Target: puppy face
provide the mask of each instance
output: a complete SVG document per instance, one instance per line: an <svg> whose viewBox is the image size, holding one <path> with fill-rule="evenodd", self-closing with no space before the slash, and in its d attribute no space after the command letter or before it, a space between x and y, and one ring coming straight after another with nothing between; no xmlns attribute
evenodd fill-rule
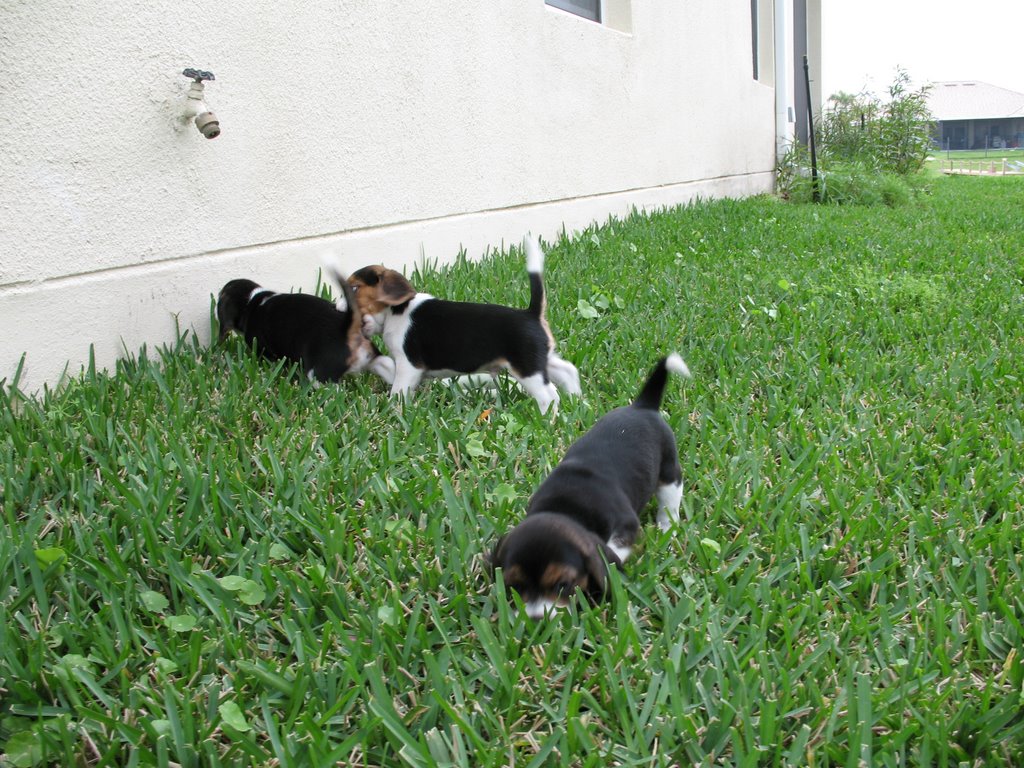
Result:
<svg viewBox="0 0 1024 768"><path fill-rule="evenodd" d="M260 286L253 281L245 279L234 279L225 284L218 297L217 312L219 328L219 340L223 341L231 331L245 333L244 322L244 311L253 292L259 290Z"/></svg>
<svg viewBox="0 0 1024 768"><path fill-rule="evenodd" d="M390 308L404 303L410 300L416 295L416 291L406 278L399 272L379 265L372 265L360 269L349 276L348 280L355 294L357 303L363 316L363 331L365 335L371 336L382 332L385 313Z"/></svg>
<svg viewBox="0 0 1024 768"><path fill-rule="evenodd" d="M520 595L528 617L536 619L555 609L568 606L574 598L577 588L592 600L598 601L604 598L607 588L608 564L621 568L621 561L598 537L568 517L550 513L536 513L527 516L525 520L498 541L491 557L491 566L502 569L505 585Z"/></svg>

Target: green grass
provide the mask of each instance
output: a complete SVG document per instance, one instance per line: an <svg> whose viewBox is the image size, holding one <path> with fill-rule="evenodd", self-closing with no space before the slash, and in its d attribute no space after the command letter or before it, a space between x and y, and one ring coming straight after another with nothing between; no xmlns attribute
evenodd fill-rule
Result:
<svg viewBox="0 0 1024 768"><path fill-rule="evenodd" d="M1006 158L1012 160L1024 160L1024 148L990 148L986 150L952 150L948 151L936 148L930 153L937 158L947 158L969 160L997 159Z"/></svg>
<svg viewBox="0 0 1024 768"><path fill-rule="evenodd" d="M950 161L954 161L954 167L960 167L961 160L969 167L976 169L980 167L988 168L994 163L997 170L1001 170L1003 160L1013 163L1024 162L1024 149L998 149L992 148L987 150L953 150L949 151L934 149L926 162L926 170L937 172L950 167Z"/></svg>
<svg viewBox="0 0 1024 768"><path fill-rule="evenodd" d="M0 472L4 530L0 540L0 747L11 765L468 765L1015 766L1024 763L1024 289L1024 179L935 179L929 194L895 207L795 206L766 198L708 203L605 225L549 247L547 265L550 317L564 353L583 373L585 399L565 401L554 423L516 389L462 392L433 381L402 408L369 376L316 390L289 371L254 359L238 342L207 350L188 338L157 354L141 352L109 375L87 370L60 392L28 399L7 388L0 403ZM632 398L654 359L674 348L691 364L692 381L671 380L663 407L678 437L684 473L684 525L673 536L648 525L609 602L536 623L517 621L483 560L497 535L521 519L527 498L571 442L603 412ZM450 297L523 304L528 294L520 252L415 275L418 287Z"/></svg>

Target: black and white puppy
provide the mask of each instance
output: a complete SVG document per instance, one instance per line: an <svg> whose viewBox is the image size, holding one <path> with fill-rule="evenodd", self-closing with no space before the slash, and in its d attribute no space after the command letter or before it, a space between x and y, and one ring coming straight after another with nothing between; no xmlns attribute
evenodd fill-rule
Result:
<svg viewBox="0 0 1024 768"><path fill-rule="evenodd" d="M569 394L580 394L579 374L575 366L555 354L555 341L545 317L546 299L542 276L544 256L537 238L526 239L527 264L531 293L530 306L525 310L490 304L445 301L417 291L401 273L376 264L355 271L349 278L364 318L364 332L368 337L381 333L397 367L391 393L410 396L424 376L440 377L483 372L494 374L503 369L508 371L536 401L543 414L560 400L555 384Z"/></svg>
<svg viewBox="0 0 1024 768"><path fill-rule="evenodd" d="M273 292L248 279L234 279L225 284L218 297L217 310L221 341L232 331L240 333L264 357L271 360L286 359L300 364L304 373L312 380L320 382L337 382L342 375L369 369L390 384L394 378L394 363L389 357L382 355L362 333L362 316L348 282L343 279L338 279L344 296L335 303L307 294Z"/></svg>
<svg viewBox="0 0 1024 768"><path fill-rule="evenodd" d="M640 525L639 514L654 495L658 498L658 525L665 531L677 522L682 495L682 477L674 434L659 410L669 371L688 377L690 372L682 359L674 353L658 362L634 402L607 413L571 447L529 500L525 520L498 541L489 561L494 568L501 568L505 586L519 594L531 619L569 604L578 588L592 600L602 600L607 590L608 565L621 566L632 550Z"/></svg>

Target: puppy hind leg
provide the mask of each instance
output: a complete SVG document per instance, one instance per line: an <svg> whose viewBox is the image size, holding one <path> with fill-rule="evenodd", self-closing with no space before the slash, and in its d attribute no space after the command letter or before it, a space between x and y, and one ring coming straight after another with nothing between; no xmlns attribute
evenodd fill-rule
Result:
<svg viewBox="0 0 1024 768"><path fill-rule="evenodd" d="M547 373L551 381L569 395L578 395L582 393L578 371L575 366L552 352L547 357Z"/></svg>
<svg viewBox="0 0 1024 768"><path fill-rule="evenodd" d="M535 399L542 414L546 414L550 407L554 406L552 416L557 415L559 396L556 387L551 383L540 373L533 374L525 377L521 377L512 372L512 374L528 394Z"/></svg>
<svg viewBox="0 0 1024 768"><path fill-rule="evenodd" d="M406 399L409 399L422 378L422 372L414 366L409 363L402 361L396 361L396 368L391 390L391 396L400 396Z"/></svg>
<svg viewBox="0 0 1024 768"><path fill-rule="evenodd" d="M658 487L656 494L658 505L657 522L662 531L666 531L679 522L679 509L682 497L682 479L672 483L667 483Z"/></svg>
<svg viewBox="0 0 1024 768"><path fill-rule="evenodd" d="M350 369L349 358L336 349L329 350L316 350L309 357L304 359L304 365L308 359L314 362L308 362L310 366L307 372L310 380L321 384L338 383L341 379ZM359 370L357 365L355 370Z"/></svg>

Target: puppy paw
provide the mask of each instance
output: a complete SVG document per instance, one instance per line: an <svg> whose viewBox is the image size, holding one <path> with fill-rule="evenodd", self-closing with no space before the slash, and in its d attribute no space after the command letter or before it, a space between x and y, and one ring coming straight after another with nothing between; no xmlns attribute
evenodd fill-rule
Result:
<svg viewBox="0 0 1024 768"><path fill-rule="evenodd" d="M391 357L384 355L379 355L372 360L369 366L370 370L381 378L386 384L393 385L396 371L396 365L394 361Z"/></svg>

